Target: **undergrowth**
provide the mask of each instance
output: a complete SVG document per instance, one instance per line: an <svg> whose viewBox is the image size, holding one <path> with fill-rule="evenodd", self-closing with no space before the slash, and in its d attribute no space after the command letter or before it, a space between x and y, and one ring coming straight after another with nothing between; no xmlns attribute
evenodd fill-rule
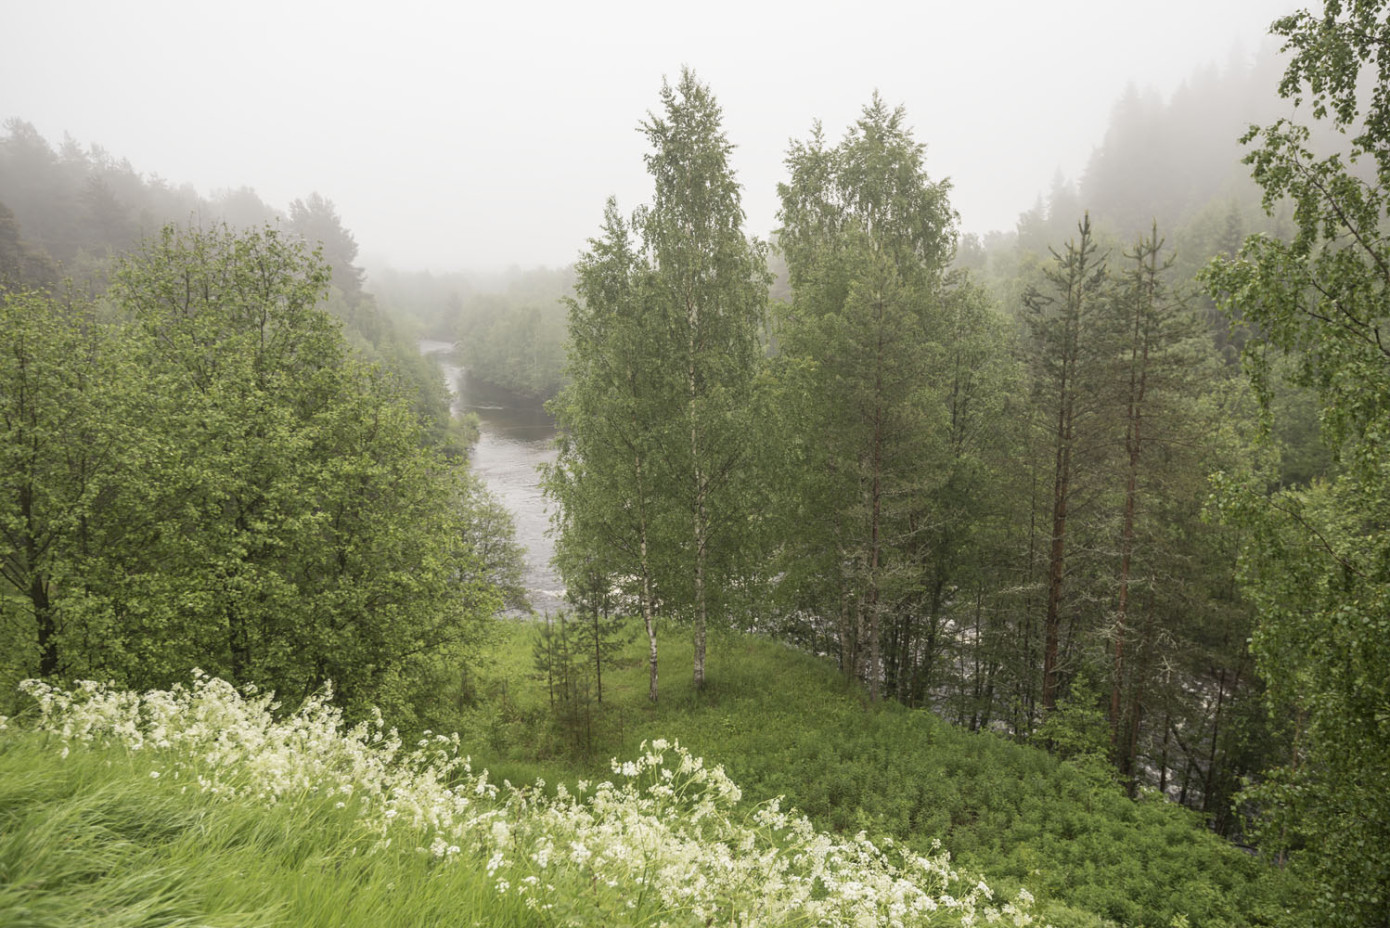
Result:
<svg viewBox="0 0 1390 928"><path fill-rule="evenodd" d="M863 834L833 837L775 802L748 804L721 767L707 765L678 744L656 738L629 760L612 762L609 779L553 788L498 786L460 754L457 736L426 735L409 749L377 719L347 729L325 695L282 715L268 696L243 695L222 681L199 676L192 687L136 694L89 683L70 691L30 682L36 712L28 729L0 734L0 810L5 826L0 851L0 924L207 925L427 924L841 926L1031 925L1030 896L1024 889L1006 897L952 864L944 853L919 855Z"/></svg>
<svg viewBox="0 0 1390 928"><path fill-rule="evenodd" d="M870 705L824 661L774 642L735 634L711 639L708 685L698 693L689 685L690 644L678 633L662 637L663 699L648 703L644 643L635 643L605 670L604 703L558 712L532 665L533 629L518 623L456 693L442 693L435 724L460 736L417 733L403 746L378 718L347 731L330 705L316 700L294 714L205 678L189 690L140 695L90 687L77 693L31 688L46 713L33 731L14 721L0 736L0 925L689 925L1050 923L1058 928L1298 925L1289 875L1208 833L1198 816L1149 793L1131 801L1094 758L1065 761L997 734L964 732L923 711Z"/></svg>
<svg viewBox="0 0 1390 928"><path fill-rule="evenodd" d="M1206 829L1200 816L1147 791L1131 801L1098 757L1060 760L1043 750L991 732L970 733L925 711L867 704L860 688L847 684L829 662L770 640L735 633L711 637L707 686L697 693L690 685L691 645L678 628L660 639L662 692L658 705L648 703L644 641L636 641L605 675L605 705L593 707L585 739L550 708L544 684L530 669L531 630L520 624L511 628L475 685L474 707L455 716L475 754L514 778L584 776L660 733L677 737L695 753L719 760L750 798L762 802L779 795L829 833L882 835L924 854L938 841L959 865L985 873L1004 890L1025 886L1037 896L1039 917L1069 928L1115 924L1164 928L1170 925L1255 926L1300 923L1292 911L1296 887L1288 873L1240 850Z"/></svg>

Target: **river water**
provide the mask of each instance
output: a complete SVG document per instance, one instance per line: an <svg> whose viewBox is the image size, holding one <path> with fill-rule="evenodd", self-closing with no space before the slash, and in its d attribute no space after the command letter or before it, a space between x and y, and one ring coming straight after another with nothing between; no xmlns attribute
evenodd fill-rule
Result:
<svg viewBox="0 0 1390 928"><path fill-rule="evenodd" d="M525 582L533 608L538 612L556 612L563 604L563 585L550 562L555 549L549 535L549 510L539 485L539 465L555 461L555 424L540 402L473 378L454 361L452 343L421 339L420 352L438 359L453 397L453 411L457 414L476 413L480 421L480 436L470 455L470 467L513 516L517 540L525 549Z"/></svg>

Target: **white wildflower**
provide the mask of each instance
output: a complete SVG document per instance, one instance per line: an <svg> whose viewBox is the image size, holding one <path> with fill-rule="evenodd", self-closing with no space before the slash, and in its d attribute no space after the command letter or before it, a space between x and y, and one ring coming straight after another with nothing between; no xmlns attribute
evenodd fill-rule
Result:
<svg viewBox="0 0 1390 928"><path fill-rule="evenodd" d="M105 742L134 751L143 746L161 750L173 777L185 769L203 791L224 798L238 797L273 804L329 795L342 810L356 797L354 810L377 836L365 853L424 853L440 861L475 846L487 859L486 870L499 893L516 892L542 912L581 886L602 906L629 908L634 920L658 926L680 912L739 926L798 923L889 928L933 921L950 907L955 924L998 923L1006 915L1016 928L1033 925L1027 891L998 910L982 906L993 894L985 882L955 872L938 845L924 858L885 842L878 847L864 835L848 841L816 830L803 816L783 811L777 800L752 809L741 806L741 791L720 766L709 766L675 742L655 738L633 760L611 760L615 782L577 782L573 794L559 786L547 797L543 782L518 790L489 783L487 770L475 775L455 736L427 734L417 747L404 754L398 732L387 731L379 713L349 730L325 694L311 698L299 712L277 719L272 699L199 674L191 686L136 695L89 683L67 693L40 683L25 684L39 711L38 727L61 740L65 757L71 746Z"/></svg>

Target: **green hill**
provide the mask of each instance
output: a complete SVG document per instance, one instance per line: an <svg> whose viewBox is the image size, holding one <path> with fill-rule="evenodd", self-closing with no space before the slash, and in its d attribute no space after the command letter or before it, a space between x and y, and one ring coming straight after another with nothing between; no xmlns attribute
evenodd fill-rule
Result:
<svg viewBox="0 0 1390 928"><path fill-rule="evenodd" d="M474 756L514 782L604 774L611 758L631 756L642 742L657 738L677 739L695 754L722 764L751 800L763 801L779 796L831 833L888 836L920 853L930 853L938 841L960 866L986 874L992 885L1024 886L1039 898L1039 909L1055 926L1108 924L1166 926L1183 916L1193 925L1277 925L1292 901L1289 876L1208 831L1199 815L1147 791L1129 800L1103 757L1105 730L1099 716L1071 706L1046 731L1064 758L991 732L968 732L924 710L907 710L891 702L870 708L858 686L848 686L830 662L758 636L730 634L712 639L706 688L698 694L690 684L691 644L687 632L675 629L661 639L662 699L657 706L647 702L646 642L635 640L603 673L603 704L579 691L552 706L549 684L534 666L535 629L512 625L479 678L467 682L472 705L437 721L441 728L462 730Z"/></svg>
<svg viewBox="0 0 1390 928"><path fill-rule="evenodd" d="M1278 923L1280 887L1274 872L1207 833L1192 815L1151 795L1132 802L1084 755L1067 762L989 733L960 732L925 712L866 708L826 662L755 637L731 635L715 639L707 689L697 697L679 674L690 654L677 636L663 641L664 702L646 704L646 669L632 647L605 670L603 706L571 697L552 708L549 685L531 666L534 626L507 627L488 668L452 697L460 739L426 733L408 750L371 720L346 732L336 712L319 701L285 717L264 697L244 698L216 679L145 697L94 687L72 694L39 688L35 707L0 732L0 925L267 925L854 924L1253 925Z"/></svg>

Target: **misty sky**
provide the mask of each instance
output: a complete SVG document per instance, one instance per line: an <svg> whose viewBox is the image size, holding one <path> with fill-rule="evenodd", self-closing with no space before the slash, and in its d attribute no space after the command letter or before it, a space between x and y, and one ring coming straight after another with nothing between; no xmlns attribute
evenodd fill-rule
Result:
<svg viewBox="0 0 1390 928"><path fill-rule="evenodd" d="M249 185L276 208L316 190L334 201L368 261L435 269L569 264L597 230L605 197L614 193L626 212L650 197L637 123L657 104L661 80L689 64L721 102L753 234L771 231L788 140L804 138L816 118L836 140L877 88L890 104L904 104L933 178L949 177L964 231L1008 230L1059 172L1076 178L1103 135L1109 111L1129 81L1168 95L1197 67L1258 50L1273 19L1302 5L1295 0L1169 0L1159 5L1092 0L973 0L898 2L707 2L687 5L626 2L511 3L266 0L1 0L0 118L25 118L56 146L66 134L130 160L136 170L211 192Z"/></svg>

